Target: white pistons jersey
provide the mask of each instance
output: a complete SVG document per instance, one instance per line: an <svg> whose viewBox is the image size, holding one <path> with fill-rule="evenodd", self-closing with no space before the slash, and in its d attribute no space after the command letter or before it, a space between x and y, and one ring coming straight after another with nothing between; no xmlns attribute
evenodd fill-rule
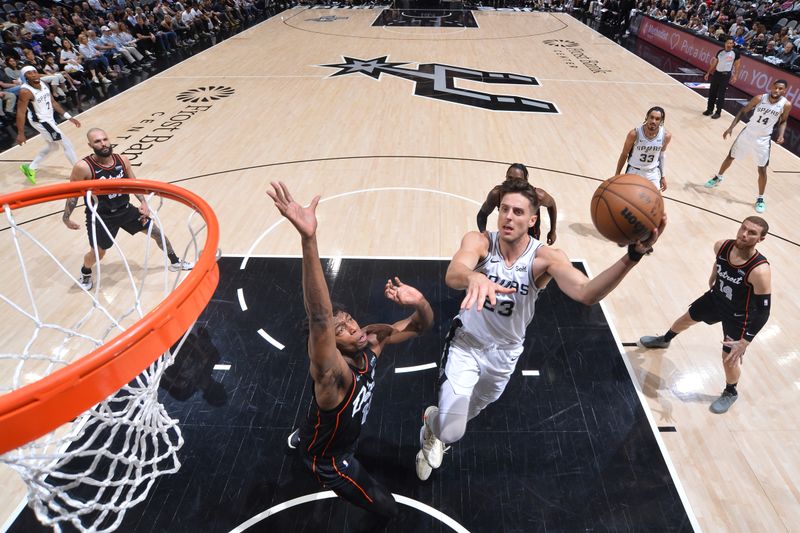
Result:
<svg viewBox="0 0 800 533"><path fill-rule="evenodd" d="M490 245L487 256L477 264L474 270L484 274L491 280L505 287L516 288L515 292L508 294L496 294L497 303L493 308L487 299L482 310L478 313L475 309L461 310L459 317L466 332L489 345L495 345L506 348L521 346L524 340L527 327L534 315L536 299L540 290L535 287L532 274L536 252L543 244L532 237L526 250L511 266L507 266L500 250L497 232L489 232Z"/></svg>
<svg viewBox="0 0 800 533"><path fill-rule="evenodd" d="M40 88L37 89L27 83L22 84L21 88L29 91L34 97L29 101L27 117L31 123L52 122L54 121L52 103L50 91L46 83L40 81Z"/></svg>
<svg viewBox="0 0 800 533"><path fill-rule="evenodd" d="M632 148L628 161L628 165L640 170L651 170L657 168L661 160L659 160L664 143L665 137L665 127L660 125L657 133L654 138L650 139L644 135L644 125L641 125L636 128L636 139Z"/></svg>
<svg viewBox="0 0 800 533"><path fill-rule="evenodd" d="M778 101L774 103L769 102L769 93L761 95L761 99L754 110L752 116L745 129L750 133L757 136L771 136L775 125L777 124L787 101L785 97L780 97Z"/></svg>

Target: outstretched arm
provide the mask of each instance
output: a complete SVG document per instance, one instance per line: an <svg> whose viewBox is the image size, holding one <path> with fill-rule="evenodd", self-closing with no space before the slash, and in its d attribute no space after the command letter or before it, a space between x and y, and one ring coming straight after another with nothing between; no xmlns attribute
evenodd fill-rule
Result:
<svg viewBox="0 0 800 533"><path fill-rule="evenodd" d="M628 253L615 263L595 277L591 279L574 267L564 251L552 248L542 248L537 257L545 261L547 273L551 275L565 294L574 300L589 305L596 303L605 297L617 286L643 255L648 252L663 230L666 224L665 214L660 226L652 231L650 238L645 242L638 242L634 245L630 245Z"/></svg>
<svg viewBox="0 0 800 533"><path fill-rule="evenodd" d="M618 175L621 174L627 160L633 148L636 137L636 130L634 129L627 134L623 147L623 148L618 159L616 170L614 175Z"/></svg>
<svg viewBox="0 0 800 533"><path fill-rule="evenodd" d="M447 285L453 289L466 290L466 295L461 304L460 309L471 309L474 305L477 311L481 311L487 298L492 306L496 305L496 293L506 294L515 292L515 289L504 287L490 280L482 273L473 271L479 261L488 254L489 240L485 234L477 232L468 232L462 239L461 245L448 266L445 279Z"/></svg>
<svg viewBox="0 0 800 533"><path fill-rule="evenodd" d="M413 307L414 311L410 316L391 325L379 324L367 326L365 330L369 333L375 333L378 343L378 350L375 350L377 355L385 344L396 344L410 339L432 328L434 317L433 312L429 303L418 289L404 283L397 277L387 281L384 292L387 299L406 307Z"/></svg>
<svg viewBox="0 0 800 533"><path fill-rule="evenodd" d="M350 376L345 363L336 346L332 306L327 286L320 261L316 237L317 221L315 213L320 197L314 197L309 206L303 207L293 199L285 184L272 182L273 191L267 191L280 213L289 220L301 236L302 252L302 283L304 303L309 322L309 336L308 347L310 362L310 372L315 384L318 405L323 409L335 406L341 399L337 382Z"/></svg>

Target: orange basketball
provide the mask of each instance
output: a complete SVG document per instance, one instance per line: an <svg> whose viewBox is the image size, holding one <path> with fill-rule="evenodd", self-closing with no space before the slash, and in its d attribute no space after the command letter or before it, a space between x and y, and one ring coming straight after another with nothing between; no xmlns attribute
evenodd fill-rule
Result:
<svg viewBox="0 0 800 533"><path fill-rule="evenodd" d="M652 230L658 227L663 216L663 200L660 192L651 181L639 175L625 174L609 178L600 185L592 197L591 206L592 221L599 232L608 239L619 244L626 245L639 240L646 240Z"/></svg>

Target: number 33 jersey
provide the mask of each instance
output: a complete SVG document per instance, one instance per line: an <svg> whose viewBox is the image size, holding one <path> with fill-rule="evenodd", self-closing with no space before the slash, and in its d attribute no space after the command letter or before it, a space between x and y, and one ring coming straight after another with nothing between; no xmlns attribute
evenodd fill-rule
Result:
<svg viewBox="0 0 800 533"><path fill-rule="evenodd" d="M741 265L735 265L729 260L731 250L735 244L735 240L727 240L722 245L716 258L716 277L712 292L717 308L730 314L743 313L752 308L753 304L751 297L753 292L752 285L748 282L748 277L751 271L758 266L768 262L765 256L756 251L751 258Z"/></svg>
<svg viewBox="0 0 800 533"><path fill-rule="evenodd" d="M500 250L498 232L488 232L490 242L488 254L476 266L474 270L485 275L492 281L502 286L516 289L514 293L496 295L497 303L493 306L486 300L480 313L474 309L462 310L459 314L464 330L489 345L495 345L505 348L510 348L522 345L527 327L534 315L536 301L540 290L535 287L532 275L536 254L542 243L532 237L526 250L512 265L508 266Z"/></svg>

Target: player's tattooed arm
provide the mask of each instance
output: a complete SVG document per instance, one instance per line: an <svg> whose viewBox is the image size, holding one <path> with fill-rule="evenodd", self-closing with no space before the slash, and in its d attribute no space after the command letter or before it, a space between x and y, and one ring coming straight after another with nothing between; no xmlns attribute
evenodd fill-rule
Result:
<svg viewBox="0 0 800 533"><path fill-rule="evenodd" d="M70 219L72 213L77 205L78 201L78 197L73 197L67 199L64 211L62 216L62 220L67 227L71 229L79 229L80 225L74 222Z"/></svg>

